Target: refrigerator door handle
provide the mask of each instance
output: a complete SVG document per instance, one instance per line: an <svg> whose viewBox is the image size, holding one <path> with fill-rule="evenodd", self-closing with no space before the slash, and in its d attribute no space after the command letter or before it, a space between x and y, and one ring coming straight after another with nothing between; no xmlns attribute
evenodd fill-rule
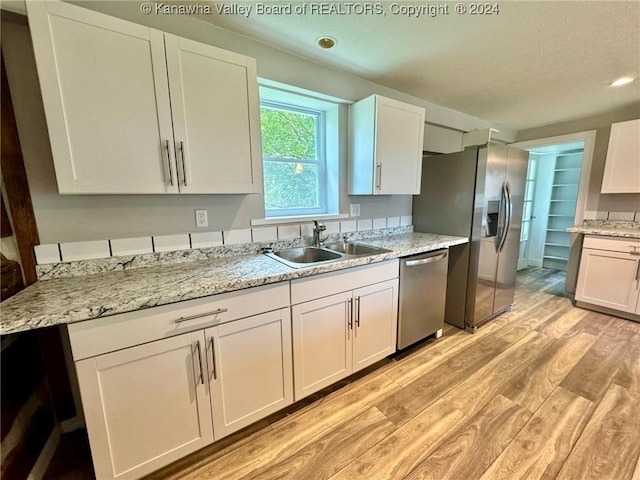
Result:
<svg viewBox="0 0 640 480"><path fill-rule="evenodd" d="M500 197L500 201L498 209L498 217L497 234L494 243L496 253L500 251L503 241L503 237L505 233L505 229L504 228L506 220L507 210L506 204L507 200L505 189L505 184L504 181L501 187Z"/></svg>
<svg viewBox="0 0 640 480"><path fill-rule="evenodd" d="M508 233L511 226L513 210L513 207L511 195L510 186L508 182L505 182L504 191L506 196L505 209L505 223L503 235L499 251L501 252L505 246Z"/></svg>

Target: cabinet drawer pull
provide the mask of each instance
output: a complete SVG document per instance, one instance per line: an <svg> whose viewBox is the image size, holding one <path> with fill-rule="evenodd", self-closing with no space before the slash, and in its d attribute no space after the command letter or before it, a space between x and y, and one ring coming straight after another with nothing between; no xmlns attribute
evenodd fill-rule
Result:
<svg viewBox="0 0 640 480"><path fill-rule="evenodd" d="M165 145L167 162L169 177L169 185L174 186L173 174L171 165L170 150L170 144L168 139L166 140L165 141Z"/></svg>
<svg viewBox="0 0 640 480"><path fill-rule="evenodd" d="M350 297L347 302L348 318L348 325L350 330L353 330L353 305L353 301Z"/></svg>
<svg viewBox="0 0 640 480"><path fill-rule="evenodd" d="M196 341L196 348L198 356L198 361L200 373L200 381L203 386L204 384L204 372L202 363L202 359L200 341L198 341L200 340Z"/></svg>
<svg viewBox="0 0 640 480"><path fill-rule="evenodd" d="M206 313L193 315L176 319L173 321L177 324L191 320L201 318L206 316L215 315L226 312L229 310L226 308L217 308L219 309Z"/></svg>
<svg viewBox="0 0 640 480"><path fill-rule="evenodd" d="M210 337L209 341L210 341L211 350L212 354L212 366L213 380L217 380L216 360L215 356L214 339L213 337Z"/></svg>
<svg viewBox="0 0 640 480"><path fill-rule="evenodd" d="M355 300L356 302L356 318L355 316L356 327L360 327L360 296L357 296Z"/></svg>
<svg viewBox="0 0 640 480"><path fill-rule="evenodd" d="M376 189L379 190L381 189L381 179L382 169L382 165L381 163L377 163L376 166L377 174Z"/></svg>

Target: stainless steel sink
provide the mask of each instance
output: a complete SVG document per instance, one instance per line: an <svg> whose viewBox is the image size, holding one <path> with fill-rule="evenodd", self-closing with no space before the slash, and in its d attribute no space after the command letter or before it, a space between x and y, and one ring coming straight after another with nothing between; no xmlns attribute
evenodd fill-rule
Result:
<svg viewBox="0 0 640 480"><path fill-rule="evenodd" d="M291 248L273 252L274 255L290 262L299 264L306 263L315 263L339 259L343 256L335 252L329 251L325 249L316 247L300 247L298 248Z"/></svg>
<svg viewBox="0 0 640 480"><path fill-rule="evenodd" d="M341 242L319 247L310 246L285 249L273 252L266 253L266 255L287 265L293 268L300 268L352 258L389 252L389 250L357 243L345 242Z"/></svg>
<svg viewBox="0 0 640 480"><path fill-rule="evenodd" d="M341 243L336 243L325 245L324 248L333 251L353 256L373 255L373 254L389 252L389 250L362 244L347 242L339 242Z"/></svg>

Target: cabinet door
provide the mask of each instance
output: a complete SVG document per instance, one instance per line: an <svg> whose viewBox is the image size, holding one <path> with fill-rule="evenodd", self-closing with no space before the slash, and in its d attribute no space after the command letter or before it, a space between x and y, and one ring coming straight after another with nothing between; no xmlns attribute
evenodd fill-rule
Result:
<svg viewBox="0 0 640 480"><path fill-rule="evenodd" d="M204 366L204 337L201 331L169 338L83 360L76 363L79 383L96 475L98 479L138 478L206 445L213 441L209 393Z"/></svg>
<svg viewBox="0 0 640 480"><path fill-rule="evenodd" d="M207 362L209 366L209 377L211 384L214 431L217 439L236 431L292 403L293 395L290 310L286 308L221 325L204 331L207 341Z"/></svg>
<svg viewBox="0 0 640 480"><path fill-rule="evenodd" d="M640 119L612 124L602 184L601 193L640 193Z"/></svg>
<svg viewBox="0 0 640 480"><path fill-rule="evenodd" d="M354 302L354 310L353 371L357 371L395 352L397 329L398 280L396 279L358 289L353 292Z"/></svg>
<svg viewBox="0 0 640 480"><path fill-rule="evenodd" d="M638 297L638 272L640 259L630 254L583 248L576 292L576 301L588 303L626 312L634 312Z"/></svg>
<svg viewBox="0 0 640 480"><path fill-rule="evenodd" d="M352 316L351 292L334 295L300 304L292 307L292 317L294 372L294 388L296 401L327 386L332 384L352 373Z"/></svg>
<svg viewBox="0 0 640 480"><path fill-rule="evenodd" d="M179 174L180 191L184 193L253 193L261 190L260 164L261 158L259 106L255 60L210 46L165 33L165 39L177 162Z"/></svg>
<svg viewBox="0 0 640 480"><path fill-rule="evenodd" d="M376 185L374 189L374 194L420 194L424 126L424 109L393 100L378 96L376 106L376 132L375 141Z"/></svg>
<svg viewBox="0 0 640 480"><path fill-rule="evenodd" d="M26 2L59 192L64 193L160 193L177 192L177 186L171 186L170 173L171 149L166 147L173 141L163 39L162 32L62 2Z"/></svg>

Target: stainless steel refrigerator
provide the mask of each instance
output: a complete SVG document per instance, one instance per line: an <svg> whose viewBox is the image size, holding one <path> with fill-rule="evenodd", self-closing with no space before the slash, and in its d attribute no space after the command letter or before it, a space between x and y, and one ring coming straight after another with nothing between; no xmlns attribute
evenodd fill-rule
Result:
<svg viewBox="0 0 640 480"><path fill-rule="evenodd" d="M452 154L425 156L423 160L421 194L413 197L413 222L415 231L464 236L470 238L470 243L450 248L445 314L445 322L474 332L477 326L509 309L514 299L525 185L529 153L507 145L490 143L484 146L468 148L462 152Z"/></svg>

